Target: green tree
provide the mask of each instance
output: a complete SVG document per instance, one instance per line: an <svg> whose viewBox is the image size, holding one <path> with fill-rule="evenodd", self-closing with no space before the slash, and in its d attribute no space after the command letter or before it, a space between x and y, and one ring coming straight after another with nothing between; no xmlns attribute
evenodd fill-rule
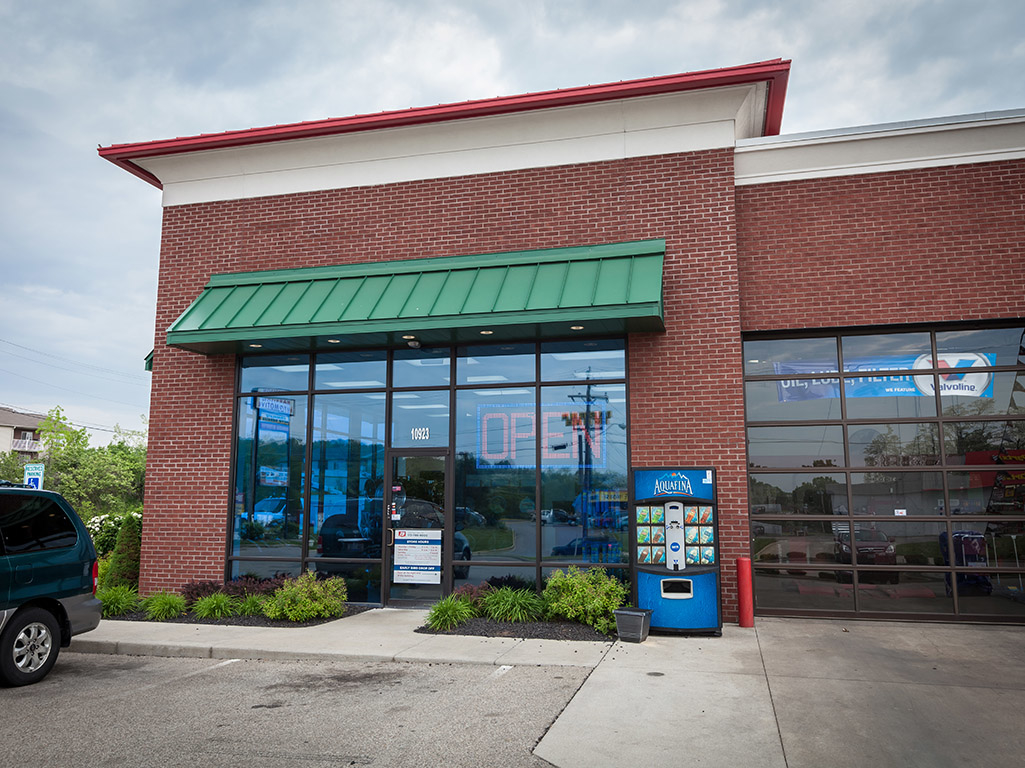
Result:
<svg viewBox="0 0 1025 768"><path fill-rule="evenodd" d="M104 588L122 585L138 588L141 547L141 527L139 521L133 517L127 517L117 534L117 541L106 572L103 585Z"/></svg>

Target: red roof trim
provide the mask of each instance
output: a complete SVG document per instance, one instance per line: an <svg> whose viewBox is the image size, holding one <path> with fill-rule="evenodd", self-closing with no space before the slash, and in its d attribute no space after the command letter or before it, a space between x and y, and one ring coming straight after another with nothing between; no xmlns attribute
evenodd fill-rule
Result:
<svg viewBox="0 0 1025 768"><path fill-rule="evenodd" d="M138 143L118 144L99 148L99 155L156 186L161 187L159 179L134 163L133 159L259 144L276 141L312 138L351 132L381 129L592 103L691 90L767 82L769 87L763 135L771 136L779 133L790 66L790 60L775 59L741 66L504 97L338 118Z"/></svg>

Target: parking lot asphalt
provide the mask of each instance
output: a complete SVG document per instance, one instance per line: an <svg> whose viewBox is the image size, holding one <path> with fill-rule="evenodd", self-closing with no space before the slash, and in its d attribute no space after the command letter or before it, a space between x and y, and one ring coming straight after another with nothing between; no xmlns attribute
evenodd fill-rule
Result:
<svg viewBox="0 0 1025 768"><path fill-rule="evenodd" d="M759 618L753 630L726 624L721 637L691 637L652 633L643 643L535 640L418 634L426 613L418 610L374 609L345 619L305 628L263 628L140 622L103 621L97 630L73 639L71 649L75 652L212 658L352 660L588 668L587 679L538 744L534 755L560 768L643 765L808 767L842 766L957 766L1018 767L1025 757L1025 627L1013 626Z"/></svg>

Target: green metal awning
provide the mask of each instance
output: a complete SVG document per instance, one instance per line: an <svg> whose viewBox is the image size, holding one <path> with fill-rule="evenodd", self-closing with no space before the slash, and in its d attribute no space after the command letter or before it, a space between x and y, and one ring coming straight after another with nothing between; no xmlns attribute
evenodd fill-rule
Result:
<svg viewBox="0 0 1025 768"><path fill-rule="evenodd" d="M267 350L334 349L341 347L405 345L409 335L424 344L458 343L663 330L662 289L663 239L598 246L214 275L200 295L168 330L167 341L170 345L206 354Z"/></svg>

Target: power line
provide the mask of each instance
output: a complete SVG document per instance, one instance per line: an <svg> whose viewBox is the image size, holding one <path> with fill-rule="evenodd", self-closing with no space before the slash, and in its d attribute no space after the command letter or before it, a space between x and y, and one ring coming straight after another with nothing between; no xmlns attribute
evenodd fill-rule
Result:
<svg viewBox="0 0 1025 768"><path fill-rule="evenodd" d="M146 409L143 406L132 403L127 403L120 401L89 394L78 390L58 386L49 382L31 378L15 372L0 368L0 372L15 376L39 384L52 387L61 390L88 397L134 408Z"/></svg>
<svg viewBox="0 0 1025 768"><path fill-rule="evenodd" d="M46 414L40 414L30 409L19 406L13 404L0 402L0 407L6 408L22 414L42 418L46 418ZM84 422L70 421L72 426L94 430L115 433L116 428L103 425L95 425Z"/></svg>
<svg viewBox="0 0 1025 768"><path fill-rule="evenodd" d="M113 370L100 366L94 365L70 358L45 352L40 351L33 348L0 338L0 343L2 343L25 350L37 355L48 357L67 362L80 367L87 368L106 373L130 379L135 379L141 381L148 381L148 377L144 375Z"/></svg>
<svg viewBox="0 0 1025 768"><path fill-rule="evenodd" d="M74 369L39 360L35 360L31 357L20 355L7 351L3 351L5 354L39 364L62 370L68 371L82 375L91 376L106 381L134 386L147 386L147 382L141 381L125 381L112 378L87 371L75 371ZM110 372L119 376L124 376L127 374L121 374L115 371Z"/></svg>

